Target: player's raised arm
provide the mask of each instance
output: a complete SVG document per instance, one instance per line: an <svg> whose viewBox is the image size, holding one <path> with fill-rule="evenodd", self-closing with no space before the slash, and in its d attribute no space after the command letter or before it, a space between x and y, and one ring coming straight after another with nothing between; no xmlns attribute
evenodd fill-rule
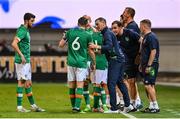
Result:
<svg viewBox="0 0 180 119"><path fill-rule="evenodd" d="M89 47L88 50L88 52L92 60L93 66L93 70L95 70L96 63L96 59L94 51L95 50Z"/></svg>

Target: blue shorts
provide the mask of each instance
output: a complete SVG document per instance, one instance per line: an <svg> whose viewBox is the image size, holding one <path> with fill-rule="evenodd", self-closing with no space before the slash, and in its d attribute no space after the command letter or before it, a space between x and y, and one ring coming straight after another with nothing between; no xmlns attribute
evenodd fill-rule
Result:
<svg viewBox="0 0 180 119"><path fill-rule="evenodd" d="M157 62L153 63L151 67L152 67L153 73L148 73L148 75L145 71L146 65L142 67L143 75L144 79L143 83L144 81L144 85L155 85L156 80L158 72L159 64L160 63L155 63Z"/></svg>

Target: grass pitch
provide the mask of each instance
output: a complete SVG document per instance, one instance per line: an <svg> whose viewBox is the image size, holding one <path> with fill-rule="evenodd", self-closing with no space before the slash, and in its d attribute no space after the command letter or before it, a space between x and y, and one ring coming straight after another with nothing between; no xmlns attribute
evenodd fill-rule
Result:
<svg viewBox="0 0 180 119"><path fill-rule="evenodd" d="M0 118L126 118L128 117L121 114L112 114L92 113L92 112L84 114L75 114L71 112L70 99L69 101L68 89L66 85L66 84L43 83L43 84L38 83L34 83L33 86L33 92L37 105L47 110L45 111L47 112L38 112L20 113L16 112L16 85L18 84L0 84ZM131 115L137 118L180 118L180 87L165 86L161 86L157 85L157 90L158 100L161 111L160 113L156 114L145 114L140 112L128 113ZM144 107L148 107L148 103L144 89L142 85L139 85L139 89L141 98L143 100L144 106ZM30 107L26 96L24 94L23 102L23 106L28 109L30 109ZM82 107L86 106L85 105L83 99ZM91 100L91 103L93 103L93 100Z"/></svg>

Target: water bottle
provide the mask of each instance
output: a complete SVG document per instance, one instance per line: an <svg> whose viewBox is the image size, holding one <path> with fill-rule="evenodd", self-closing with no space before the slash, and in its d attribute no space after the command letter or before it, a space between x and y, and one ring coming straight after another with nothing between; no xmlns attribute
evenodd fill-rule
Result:
<svg viewBox="0 0 180 119"><path fill-rule="evenodd" d="M155 70L152 66L150 69L149 75L150 73L150 76L155 76Z"/></svg>

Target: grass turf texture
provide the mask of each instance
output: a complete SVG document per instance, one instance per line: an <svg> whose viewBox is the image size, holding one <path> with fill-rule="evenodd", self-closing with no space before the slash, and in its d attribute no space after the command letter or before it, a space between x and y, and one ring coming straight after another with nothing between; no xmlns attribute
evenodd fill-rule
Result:
<svg viewBox="0 0 180 119"><path fill-rule="evenodd" d="M45 111L47 112L40 112L20 113L16 112L16 84L0 84L0 118L9 118L13 117L20 118L40 118L38 117L45 118L125 118L127 117L121 114L108 114L96 113L76 114L72 113L70 103L67 86L64 84L60 84L46 83L42 84L38 83L34 83L33 86L33 92L37 105L47 110ZM161 109L161 112L157 114L145 114L140 112L136 112L130 113L129 114L134 116L137 118L179 118L180 116L180 100L179 102L180 95L179 90L180 92L180 87L162 86L157 86L157 92L159 105ZM146 96L143 86L144 85L139 85L139 91L145 107L149 106ZM27 98L24 93L23 101L23 105L25 108L30 109L29 102L28 103ZM85 105L84 102L84 98L83 100L82 107L86 106ZM93 101L91 98L91 103L93 103Z"/></svg>

